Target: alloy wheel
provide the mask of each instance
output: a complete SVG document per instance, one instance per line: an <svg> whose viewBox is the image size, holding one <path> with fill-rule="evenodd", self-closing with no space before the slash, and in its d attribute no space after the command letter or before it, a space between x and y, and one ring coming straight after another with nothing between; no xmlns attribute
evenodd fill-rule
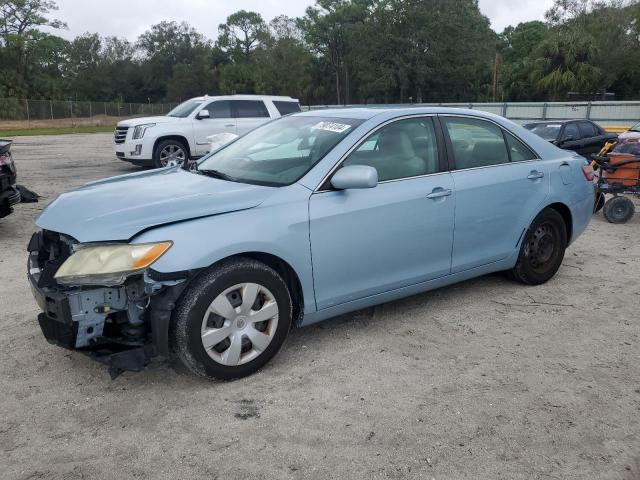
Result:
<svg viewBox="0 0 640 480"><path fill-rule="evenodd" d="M186 159L186 155L184 150L181 146L173 144L169 144L162 149L159 156L160 160L161 167L174 166L181 166L185 163Z"/></svg>

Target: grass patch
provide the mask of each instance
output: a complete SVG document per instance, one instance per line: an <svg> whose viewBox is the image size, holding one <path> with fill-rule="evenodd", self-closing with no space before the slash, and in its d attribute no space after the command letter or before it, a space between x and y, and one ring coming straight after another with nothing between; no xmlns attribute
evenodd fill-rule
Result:
<svg viewBox="0 0 640 480"><path fill-rule="evenodd" d="M89 126L85 127L50 128L19 129L11 130L0 130L0 138L7 137L25 136L48 135L75 134L76 133L96 133L113 132L115 126Z"/></svg>

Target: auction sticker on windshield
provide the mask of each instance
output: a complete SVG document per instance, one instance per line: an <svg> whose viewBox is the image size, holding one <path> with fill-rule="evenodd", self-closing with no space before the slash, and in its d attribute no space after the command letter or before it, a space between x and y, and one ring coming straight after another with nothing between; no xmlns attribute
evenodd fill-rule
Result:
<svg viewBox="0 0 640 480"><path fill-rule="evenodd" d="M312 130L321 130L333 132L338 133L342 133L352 127L349 125L338 123L323 121L311 126Z"/></svg>

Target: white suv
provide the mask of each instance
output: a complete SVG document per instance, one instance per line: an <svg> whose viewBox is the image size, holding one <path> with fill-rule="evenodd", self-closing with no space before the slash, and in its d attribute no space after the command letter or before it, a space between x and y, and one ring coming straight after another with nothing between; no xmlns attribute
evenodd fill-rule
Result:
<svg viewBox="0 0 640 480"><path fill-rule="evenodd" d="M116 158L139 165L162 167L172 164L183 164L191 159L199 158L208 153L209 147L208 137L214 134L227 133L231 139L236 135L241 135L274 118L300 111L299 101L290 97L245 95L206 97L193 98L181 104L164 116L138 118L122 121L117 124L114 136Z"/></svg>

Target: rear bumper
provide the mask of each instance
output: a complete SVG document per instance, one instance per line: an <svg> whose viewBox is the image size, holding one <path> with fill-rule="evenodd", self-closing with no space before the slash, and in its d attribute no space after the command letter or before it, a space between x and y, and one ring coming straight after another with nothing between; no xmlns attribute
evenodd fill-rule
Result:
<svg viewBox="0 0 640 480"><path fill-rule="evenodd" d="M569 243L573 243L586 229L590 222L593 215L595 196L595 190L590 185L585 191L584 195L574 200L574 202L569 205L572 217L572 228L571 237Z"/></svg>

